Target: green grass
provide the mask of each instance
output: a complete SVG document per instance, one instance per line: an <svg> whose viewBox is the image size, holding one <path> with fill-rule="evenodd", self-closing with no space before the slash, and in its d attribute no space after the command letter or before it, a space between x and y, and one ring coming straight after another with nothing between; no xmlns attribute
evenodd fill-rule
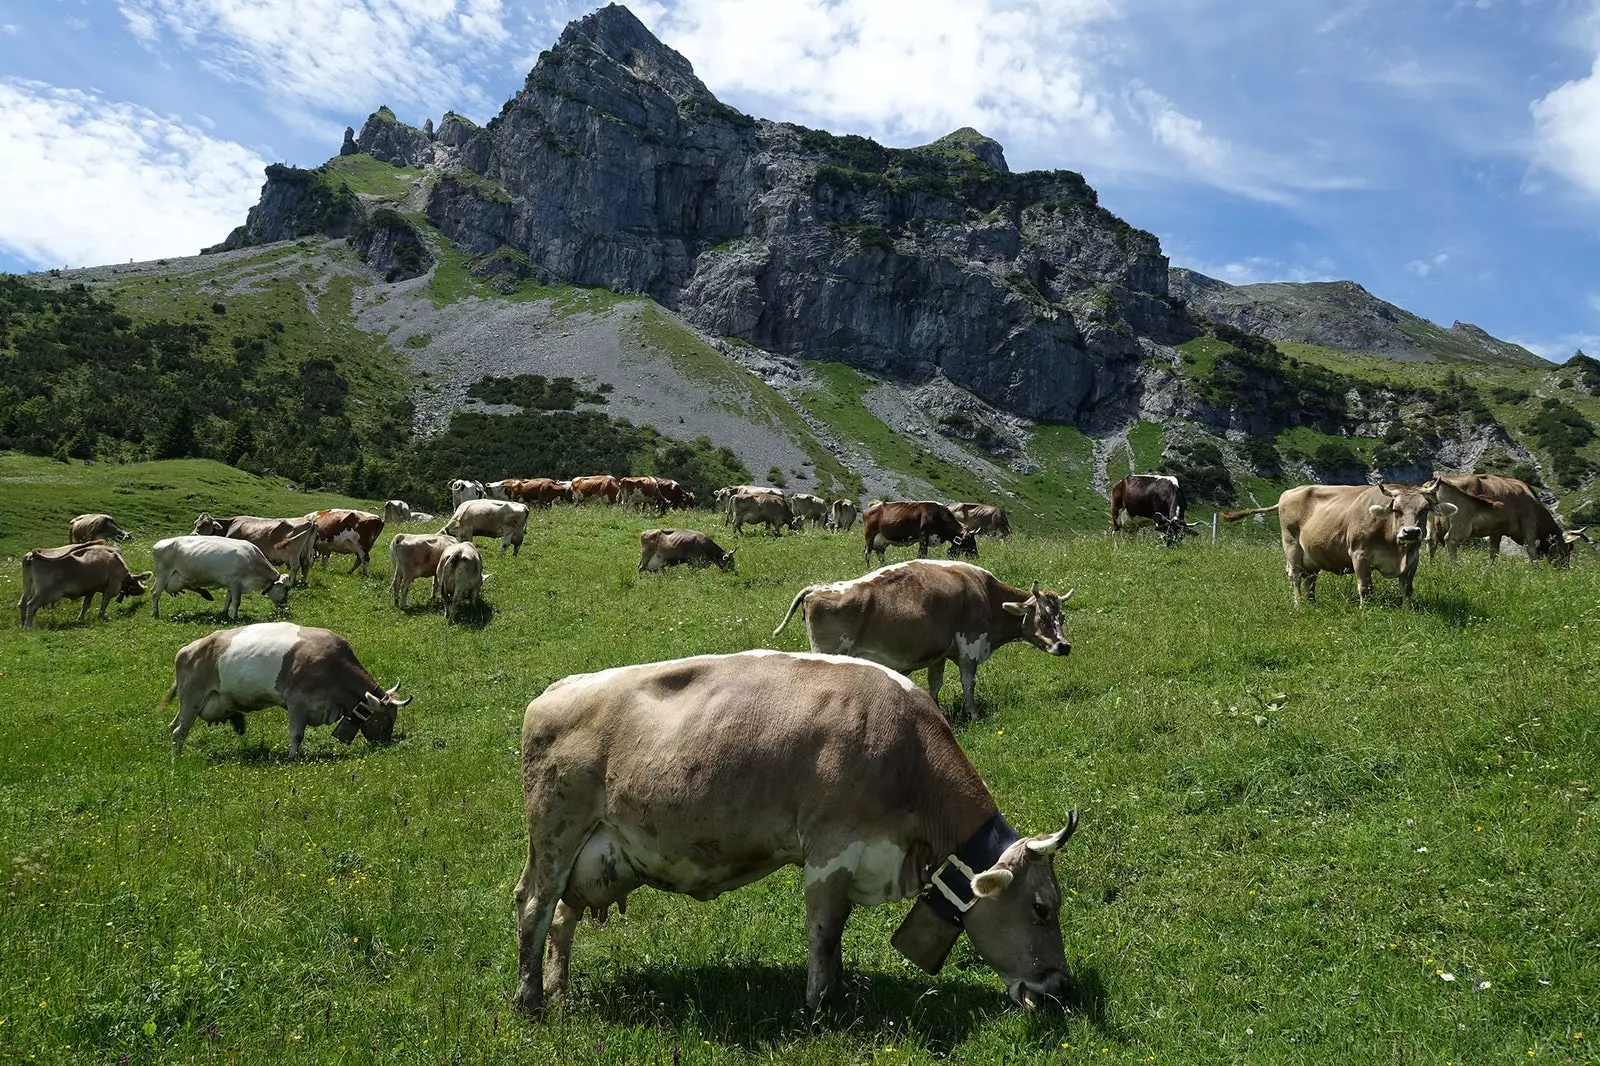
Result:
<svg viewBox="0 0 1600 1066"><path fill-rule="evenodd" d="M382 546L367 580L320 572L290 600L289 618L340 630L379 678L414 694L392 748L343 747L316 729L299 764L286 764L283 712L255 713L243 742L226 729L197 730L181 760L170 762L160 702L176 648L216 627L216 605L181 596L158 622L142 600L78 627L64 603L0 642L0 842L6 951L0 953L0 1047L18 1061L547 1062L683 1062L1293 1062L1297 1063L1592 1062L1600 971L1593 649L1584 639L1600 621L1600 559L1586 552L1566 574L1468 552L1459 566L1424 563L1413 611L1381 580L1378 607L1358 609L1350 577L1324 577L1321 606L1292 610L1277 550L1226 534L1218 547L1019 536L983 546L983 564L1011 582L1073 588L1070 659L1006 647L980 671L982 718L957 734L1010 818L1027 831L1056 826L1071 805L1084 809L1083 828L1059 858L1066 948L1090 1009L1061 1019L1020 1015L964 942L937 979L909 969L887 943L905 905L857 910L845 939L848 998L815 1022L803 1011L805 954L800 880L790 870L706 904L641 889L625 916L579 930L572 1000L543 1025L507 1013L515 963L510 892L524 856L516 748L522 707L554 677L622 663L762 646L797 586L860 574L859 536L744 537L739 572L634 573L641 519L604 509L536 515L521 559L489 559L488 624L447 628L436 609L394 610ZM323 501L204 462L87 467L0 455L0 596L16 597L19 551L60 541L69 514L107 508L139 533L127 554L140 567L154 538L185 530L199 506L296 515ZM677 516L731 544L713 516ZM247 621L268 617L259 597L246 601ZM793 627L776 644L802 646Z"/></svg>
<svg viewBox="0 0 1600 1066"><path fill-rule="evenodd" d="M1164 446L1162 426L1158 423L1139 421L1129 428L1128 437L1129 445L1137 472L1143 473L1155 472L1159 470Z"/></svg>
<svg viewBox="0 0 1600 1066"><path fill-rule="evenodd" d="M393 166L364 153L333 157L318 168L335 181L341 181L349 186L353 192L386 200L397 201L403 198L423 175L420 169Z"/></svg>

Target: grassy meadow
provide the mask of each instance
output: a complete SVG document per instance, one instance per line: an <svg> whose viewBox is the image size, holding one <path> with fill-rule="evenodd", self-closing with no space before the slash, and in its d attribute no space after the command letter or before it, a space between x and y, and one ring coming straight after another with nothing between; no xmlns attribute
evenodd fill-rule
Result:
<svg viewBox="0 0 1600 1066"><path fill-rule="evenodd" d="M863 573L860 534L741 538L738 570L636 574L638 532L655 522L608 509L536 513L520 559L487 557L489 608L469 624L448 627L436 607L393 608L383 543L367 579L346 575L347 556L290 596L288 618L342 632L377 678L414 696L388 749L339 745L324 728L309 732L302 761L287 763L283 711L256 712L242 741L228 728L196 728L181 759L171 761L161 701L178 647L218 627L220 604L180 595L158 622L141 599L77 626L73 603L43 610L33 631L0 626L0 1053L18 1062L503 1062L1420 1063L1593 1062L1600 1029L1600 707L1595 694L1600 557L1584 548L1565 574L1468 551L1458 565L1424 562L1414 610L1381 578L1375 608L1357 608L1353 577L1323 577L1319 606L1295 612L1270 529L1249 523L1168 551L1153 537L1116 546L1101 535L983 542L981 563L1008 581L1077 589L1068 612L1073 655L1060 661L1021 645L1002 649L978 674L983 717L955 728L1012 822L1025 832L1056 828L1075 805L1084 823L1058 859L1065 947L1080 988L1070 1015L1033 1017L1015 1009L964 940L936 979L910 968L888 944L906 904L856 911L845 938L848 996L818 1018L807 1014L801 880L792 869L706 904L641 889L624 916L579 929L570 1000L540 1025L507 1012L516 967L511 893L525 853L517 749L522 709L549 681L573 672L698 653L803 645L803 626L769 635L798 586ZM63 541L68 516L106 509L137 533L126 554L142 570L154 540L187 530L197 510L294 515L333 501L202 461L88 467L0 454L0 599L16 603L23 551ZM732 544L713 514L670 515ZM271 605L249 597L244 620L267 620ZM950 669L942 705L960 703Z"/></svg>

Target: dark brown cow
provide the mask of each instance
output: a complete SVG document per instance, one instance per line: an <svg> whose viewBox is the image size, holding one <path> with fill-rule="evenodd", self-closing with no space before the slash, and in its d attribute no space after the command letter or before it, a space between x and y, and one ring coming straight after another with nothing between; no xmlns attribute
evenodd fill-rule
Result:
<svg viewBox="0 0 1600 1066"><path fill-rule="evenodd" d="M734 551L724 551L706 534L694 530L652 529L640 533L641 550L638 570L642 571L658 571L667 567L683 564L699 567L714 564L725 570L734 570Z"/></svg>
<svg viewBox="0 0 1600 1066"><path fill-rule="evenodd" d="M18 604L21 627L30 627L38 610L62 599L83 597L77 621L82 622L95 595L101 595L99 617L105 620L108 605L113 596L120 603L125 597L143 595L146 591L144 583L154 576L152 572L130 573L119 551L102 540L26 552L22 562L22 594Z"/></svg>
<svg viewBox="0 0 1600 1066"><path fill-rule="evenodd" d="M868 509L862 517L865 538L864 559L870 562L871 553L876 552L881 565L887 545L918 544L918 558L926 556L930 543L944 541L950 543L950 556L963 555L975 558L978 553L975 537L944 505L929 501L905 501L879 504Z"/></svg>
<svg viewBox="0 0 1600 1066"><path fill-rule="evenodd" d="M371 551L385 526L383 517L362 511L349 509L326 509L306 515L316 528L316 551L325 570L332 553L352 554L355 558L349 573L360 570L363 576L367 575Z"/></svg>
<svg viewBox="0 0 1600 1066"><path fill-rule="evenodd" d="M1169 475L1129 474L1111 487L1111 518L1113 535L1124 530L1119 516L1126 511L1130 526L1147 520L1154 525L1168 547L1178 544L1186 536L1198 533L1198 523L1185 522L1186 498L1177 478Z"/></svg>
<svg viewBox="0 0 1600 1066"><path fill-rule="evenodd" d="M1491 560L1498 556L1501 538L1508 537L1522 546L1531 562L1546 558L1554 568L1562 568L1569 562L1574 541L1585 538L1584 529L1566 531L1526 482L1505 476L1474 474L1437 474L1423 488L1435 491L1439 500L1457 505L1456 514L1430 522L1430 559L1441 541L1445 544L1453 561L1461 545L1476 537L1488 537Z"/></svg>

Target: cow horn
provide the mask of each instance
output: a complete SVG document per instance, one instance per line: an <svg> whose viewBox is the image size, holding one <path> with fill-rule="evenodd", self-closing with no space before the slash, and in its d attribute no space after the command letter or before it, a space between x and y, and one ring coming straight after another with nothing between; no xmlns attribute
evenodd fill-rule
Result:
<svg viewBox="0 0 1600 1066"><path fill-rule="evenodd" d="M1040 587L1039 581L1035 579L1032 584L1031 595L1036 597L1039 593Z"/></svg>
<svg viewBox="0 0 1600 1066"><path fill-rule="evenodd" d="M1041 857L1049 857L1061 848L1073 834L1078 825L1079 813L1077 809L1073 809L1069 815L1067 824L1062 830L1049 837L1029 839L1026 843L1026 847L1030 854Z"/></svg>
<svg viewBox="0 0 1600 1066"><path fill-rule="evenodd" d="M393 697L398 690L401 684L401 683L398 679L395 685L385 691L385 696L389 697Z"/></svg>
<svg viewBox="0 0 1600 1066"><path fill-rule="evenodd" d="M1380 482L1375 486L1381 494L1387 497L1394 498L1398 495L1390 490L1385 485Z"/></svg>

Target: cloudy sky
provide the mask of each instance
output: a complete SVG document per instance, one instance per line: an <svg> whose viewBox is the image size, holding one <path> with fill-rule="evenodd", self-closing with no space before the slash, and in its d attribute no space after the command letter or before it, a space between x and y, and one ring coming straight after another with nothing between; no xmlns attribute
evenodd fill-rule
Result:
<svg viewBox="0 0 1600 1066"><path fill-rule="evenodd" d="M1081 170L1113 211L1157 234L1174 262L1235 282L1353 278L1383 297L1446 324L1462 318L1560 360L1578 346L1600 350L1600 0L637 0L633 11L687 58L719 97L751 113L912 146L969 124L1002 141L1013 167ZM0 0L0 271L189 254L222 238L255 199L267 161L313 166L336 152L343 130L383 103L414 124L451 108L483 122L519 87L537 55L585 5L550 0Z"/></svg>

